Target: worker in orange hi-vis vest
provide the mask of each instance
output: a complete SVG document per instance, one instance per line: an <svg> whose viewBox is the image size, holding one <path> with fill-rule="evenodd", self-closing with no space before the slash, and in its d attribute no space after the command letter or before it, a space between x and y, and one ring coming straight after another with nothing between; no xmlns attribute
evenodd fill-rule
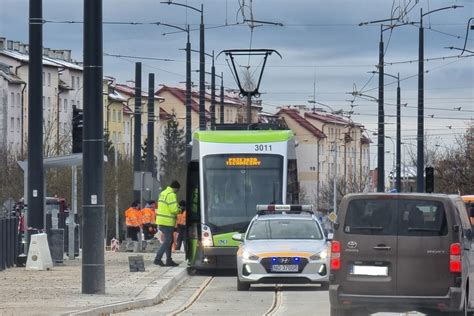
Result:
<svg viewBox="0 0 474 316"><path fill-rule="evenodd" d="M187 236L186 217L187 213L186 208L186 202L183 200L179 202L179 206L182 211L177 215L177 219L176 224L177 224L176 229L177 234L176 245L175 249L179 251L181 249L181 245L184 244L184 249L186 253L187 251Z"/></svg>
<svg viewBox="0 0 474 316"><path fill-rule="evenodd" d="M134 241L138 241L138 234L140 233L140 229L142 224L142 216L138 201L134 201L131 205L125 212L125 218L127 230L127 236L133 240Z"/></svg>
<svg viewBox="0 0 474 316"><path fill-rule="evenodd" d="M155 235L157 231L156 218L156 211L155 213L156 206L156 202L154 201L148 201L146 205L142 210L142 219L144 238L145 240L149 240L153 238Z"/></svg>

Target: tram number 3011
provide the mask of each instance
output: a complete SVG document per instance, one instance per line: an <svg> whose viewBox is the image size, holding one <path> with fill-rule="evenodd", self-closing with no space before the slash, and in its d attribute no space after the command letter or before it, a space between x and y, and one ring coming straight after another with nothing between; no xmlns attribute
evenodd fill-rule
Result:
<svg viewBox="0 0 474 316"><path fill-rule="evenodd" d="M256 144L254 148L255 151L258 152L268 151L272 151L272 145L262 144Z"/></svg>

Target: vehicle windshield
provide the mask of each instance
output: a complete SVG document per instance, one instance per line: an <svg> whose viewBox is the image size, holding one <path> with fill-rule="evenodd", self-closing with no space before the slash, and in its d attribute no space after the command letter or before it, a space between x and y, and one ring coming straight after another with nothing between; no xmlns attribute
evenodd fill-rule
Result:
<svg viewBox="0 0 474 316"><path fill-rule="evenodd" d="M283 157L278 155L213 155L204 157L203 161L204 171L204 202L206 221L215 232L230 231L237 230L243 232L247 227L251 219L256 214L256 204L275 204L282 203L283 163Z"/></svg>
<svg viewBox="0 0 474 316"><path fill-rule="evenodd" d="M313 220L291 219L271 219L267 220L260 220L254 221L247 235L247 240L283 239L298 239L321 240L323 236L317 224Z"/></svg>

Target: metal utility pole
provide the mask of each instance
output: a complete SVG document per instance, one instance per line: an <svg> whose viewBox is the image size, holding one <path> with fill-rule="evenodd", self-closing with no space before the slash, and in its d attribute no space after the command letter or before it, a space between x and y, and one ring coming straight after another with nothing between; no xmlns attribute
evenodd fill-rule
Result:
<svg viewBox="0 0 474 316"><path fill-rule="evenodd" d="M397 192L401 192L402 188L401 183L401 92L400 87L399 72L397 75L397 116L396 147L396 188Z"/></svg>
<svg viewBox="0 0 474 316"><path fill-rule="evenodd" d="M205 38L203 16L203 4L201 4L201 9L200 38L200 61L199 84L200 89L199 98L199 130L206 130L205 107L205 53L204 55L205 49Z"/></svg>
<svg viewBox="0 0 474 316"><path fill-rule="evenodd" d="M333 210L336 214L337 212L337 190L338 166L337 142L335 140L334 142L334 168L333 175L334 173L333 192Z"/></svg>
<svg viewBox="0 0 474 316"><path fill-rule="evenodd" d="M118 185L118 152L116 146L114 149L114 171L115 191L115 237L118 241L120 239L119 222L119 206Z"/></svg>
<svg viewBox="0 0 474 316"><path fill-rule="evenodd" d="M155 103L154 92L155 85L154 78L154 74L150 72L149 77L149 86L148 97L147 130L147 141L146 164L146 170L154 176L156 175L154 164L155 163L154 158L154 125L155 121L154 108L154 101Z"/></svg>
<svg viewBox="0 0 474 316"><path fill-rule="evenodd" d="M103 172L104 150L103 127L102 82L103 75L102 16L102 0L84 0L84 86L83 90L84 106L83 153L83 247L82 272L82 294L105 294L104 240L104 215Z"/></svg>
<svg viewBox="0 0 474 316"><path fill-rule="evenodd" d="M187 31L186 56L186 133L185 137L186 143L186 161L188 164L191 159L191 147L192 127L191 106L192 108L191 85L191 49L189 29L189 25L188 24Z"/></svg>
<svg viewBox="0 0 474 316"><path fill-rule="evenodd" d="M142 113L141 108L141 62L137 62L135 65L135 99L134 122L134 153L133 166L134 174L141 171L141 117ZM141 202L140 197L140 190L134 190L134 200Z"/></svg>
<svg viewBox="0 0 474 316"><path fill-rule="evenodd" d="M211 130L215 130L216 118L215 114L216 98L216 92L215 81L216 73L215 75L214 55L214 51L212 51L212 58L211 77L211 106L210 110L211 114Z"/></svg>
<svg viewBox="0 0 474 316"><path fill-rule="evenodd" d="M252 122L251 121L251 108L252 100L251 102L252 96L252 95L249 91L247 94L247 123L249 126Z"/></svg>
<svg viewBox="0 0 474 316"><path fill-rule="evenodd" d="M43 112L42 93L43 85L42 72L43 68L42 61L43 24L42 11L42 0L29 0L29 69L28 96L29 100L28 105L28 172L27 185L28 189L27 198L28 207L27 218L27 223L28 227L44 230L44 178L43 155Z"/></svg>
<svg viewBox="0 0 474 316"><path fill-rule="evenodd" d="M417 138L417 192L424 192L424 124L424 59L424 37L423 18L422 7L420 11L419 44L418 76L418 97Z"/></svg>
<svg viewBox="0 0 474 316"><path fill-rule="evenodd" d="M424 192L424 38L423 17L432 13L444 10L460 8L464 6L461 6L454 5L429 11L430 12L424 13L421 7L420 11L419 44L418 77L418 109L417 122L418 120L417 129L417 178L416 185L417 192Z"/></svg>
<svg viewBox="0 0 474 316"><path fill-rule="evenodd" d="M192 126L191 111L192 103L192 99L191 84L192 86L191 77L191 50L192 52L190 41L190 29L188 24L186 29L179 26L174 25L160 22L159 24L169 27L174 28L187 33L187 39L185 51L186 51L186 102L185 106L186 108L186 115L185 120L186 128L185 132L186 152L186 161L188 164L191 159L191 149ZM181 5L176 3L168 2L164 2L168 4L172 4Z"/></svg>
<svg viewBox="0 0 474 316"><path fill-rule="evenodd" d="M381 25L380 41L379 46L379 57L378 70L379 76L378 99L378 149L377 154L378 163L377 170L377 192L384 192L385 190L384 186L385 182L384 157L385 152L384 139L385 138L384 131L384 54L383 31L383 25Z"/></svg>
<svg viewBox="0 0 474 316"><path fill-rule="evenodd" d="M220 96L220 124L224 124L224 89L223 76L223 72L221 72L221 79Z"/></svg>

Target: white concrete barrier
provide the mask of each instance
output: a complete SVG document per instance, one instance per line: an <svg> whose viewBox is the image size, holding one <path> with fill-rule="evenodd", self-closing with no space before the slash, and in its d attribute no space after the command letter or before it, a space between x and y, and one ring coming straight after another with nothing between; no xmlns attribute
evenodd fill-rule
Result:
<svg viewBox="0 0 474 316"><path fill-rule="evenodd" d="M28 256L26 266L26 270L48 270L53 267L53 263L48 244L47 234L36 234L31 236L31 241L29 247Z"/></svg>

